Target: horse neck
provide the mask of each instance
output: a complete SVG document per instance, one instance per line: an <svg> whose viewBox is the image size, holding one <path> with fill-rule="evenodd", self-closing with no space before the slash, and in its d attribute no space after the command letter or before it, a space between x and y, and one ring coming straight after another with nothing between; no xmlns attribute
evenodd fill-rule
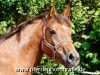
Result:
<svg viewBox="0 0 100 75"><path fill-rule="evenodd" d="M19 33L21 35L18 35L16 34L7 40L4 41L0 46L0 61L7 66L8 66L9 66L8 68L12 67L13 68L29 68L38 65L42 55L42 51L40 47L40 43L42 36L42 29L41 20L37 20L39 21L33 21L35 22L31 25L29 25ZM18 39L19 37L20 41L18 41L17 37ZM4 60L5 60L7 61L2 61L3 58ZM2 66L3 68L5 67L3 66ZM7 69L7 67L6 67L6 71ZM1 58L1 56L2 58L1 60ZM1 50L2 49L4 50Z"/></svg>
<svg viewBox="0 0 100 75"><path fill-rule="evenodd" d="M22 35L23 36L19 37L23 39L19 41L22 41L20 47L21 45L22 50L21 48L22 51L20 52L23 60L24 57L25 62L24 60L23 64L26 62L30 62L28 63L32 66L30 67L37 66L39 64L43 53L42 54L41 45L42 33L42 29L41 20L36 20L38 21L34 21L33 24L34 25L30 25L27 27L26 28L22 33Z"/></svg>

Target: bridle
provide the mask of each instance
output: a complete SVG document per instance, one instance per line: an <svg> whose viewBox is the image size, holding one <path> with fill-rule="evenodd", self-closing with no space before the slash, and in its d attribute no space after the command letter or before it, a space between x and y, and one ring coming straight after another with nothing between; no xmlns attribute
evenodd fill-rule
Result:
<svg viewBox="0 0 100 75"><path fill-rule="evenodd" d="M55 55L57 51L56 51L62 44L62 43L70 41L71 42L73 41L70 39L66 39L68 38L61 40L63 41L61 41L56 45L52 45L46 40L45 36L46 26L46 21L44 17L41 24L42 24L42 36L41 47L43 52L44 50L43 46L45 45L51 49L53 53L53 59L55 59Z"/></svg>

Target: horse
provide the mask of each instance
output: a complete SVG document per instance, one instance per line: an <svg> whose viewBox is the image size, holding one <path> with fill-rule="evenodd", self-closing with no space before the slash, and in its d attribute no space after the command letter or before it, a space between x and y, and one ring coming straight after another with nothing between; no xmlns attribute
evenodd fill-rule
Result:
<svg viewBox="0 0 100 75"><path fill-rule="evenodd" d="M71 22L69 18L70 14L70 8L69 6L65 8L64 12L62 14L58 14L56 11L56 9L54 5L49 12L47 14L29 21L24 22L19 25L16 29L9 34L4 37L0 40L0 75L30 75L33 73L29 72L16 72L16 70L14 69L21 68L27 68L27 69L35 67L38 65L39 65L42 55L45 54L54 60L62 64L67 68L74 67L79 63L80 59L79 53L76 50L72 41L71 37L72 31L71 33L72 28L71 26Z"/></svg>

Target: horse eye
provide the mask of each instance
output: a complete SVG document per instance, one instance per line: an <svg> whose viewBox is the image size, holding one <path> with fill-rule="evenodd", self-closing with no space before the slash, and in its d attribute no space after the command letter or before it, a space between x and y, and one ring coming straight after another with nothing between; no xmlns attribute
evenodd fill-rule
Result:
<svg viewBox="0 0 100 75"><path fill-rule="evenodd" d="M53 30L50 30L51 35L52 34L56 34L57 33Z"/></svg>

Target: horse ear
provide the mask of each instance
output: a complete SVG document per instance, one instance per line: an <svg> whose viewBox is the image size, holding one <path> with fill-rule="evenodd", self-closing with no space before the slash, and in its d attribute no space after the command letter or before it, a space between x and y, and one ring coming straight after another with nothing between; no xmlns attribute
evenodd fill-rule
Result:
<svg viewBox="0 0 100 75"><path fill-rule="evenodd" d="M51 8L50 12L49 13L49 18L51 18L55 16L56 14L56 9L54 4Z"/></svg>
<svg viewBox="0 0 100 75"><path fill-rule="evenodd" d="M68 5L64 10L63 15L68 18L69 18L70 14L70 9L71 11L70 4L68 4Z"/></svg>

